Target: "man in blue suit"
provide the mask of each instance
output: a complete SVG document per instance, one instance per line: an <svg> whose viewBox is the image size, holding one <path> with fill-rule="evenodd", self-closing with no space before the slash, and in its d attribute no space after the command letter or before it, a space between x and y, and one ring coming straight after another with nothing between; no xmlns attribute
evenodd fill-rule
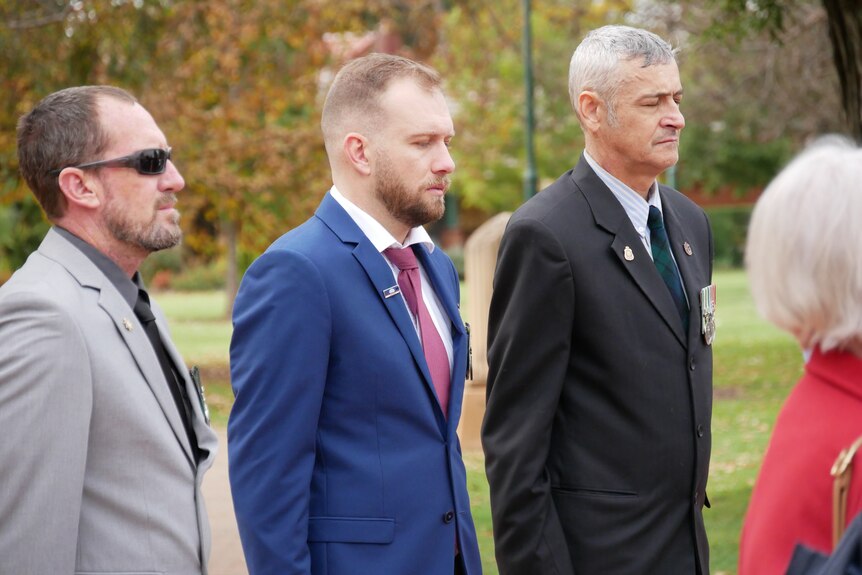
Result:
<svg viewBox="0 0 862 575"><path fill-rule="evenodd" d="M458 311L459 281L451 260L434 245L422 225L441 218L453 163L447 147L455 131L436 71L401 57L375 54L348 63L335 78L323 108L322 127L334 184L311 219L280 238L248 269L236 298L230 370L236 399L228 427L230 476L239 530L251 575L330 574L442 575L455 573L480 574L481 567L466 485L466 474L456 433L467 364L467 335Z"/></svg>

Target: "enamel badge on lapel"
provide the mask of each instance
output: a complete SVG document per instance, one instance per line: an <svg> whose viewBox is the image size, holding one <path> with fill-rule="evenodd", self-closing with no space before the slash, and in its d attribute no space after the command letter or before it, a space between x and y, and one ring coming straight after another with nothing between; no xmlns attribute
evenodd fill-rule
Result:
<svg viewBox="0 0 862 575"><path fill-rule="evenodd" d="M625 246L624 251L624 259L627 261L633 261L634 259L634 254L632 250L629 246Z"/></svg>
<svg viewBox="0 0 862 575"><path fill-rule="evenodd" d="M133 325L129 319L125 318L123 318L122 322L125 329L130 332L133 330Z"/></svg>
<svg viewBox="0 0 862 575"><path fill-rule="evenodd" d="M685 252L688 256L692 256L693 252L690 244L687 241L683 243L683 247Z"/></svg>
<svg viewBox="0 0 862 575"><path fill-rule="evenodd" d="M391 287L387 288L382 292L385 299L392 297L401 293L399 286L396 285Z"/></svg>

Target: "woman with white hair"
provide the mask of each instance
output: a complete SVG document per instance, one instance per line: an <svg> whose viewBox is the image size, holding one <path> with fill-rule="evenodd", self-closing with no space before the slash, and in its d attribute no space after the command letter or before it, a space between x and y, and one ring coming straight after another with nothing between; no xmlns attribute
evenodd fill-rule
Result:
<svg viewBox="0 0 862 575"><path fill-rule="evenodd" d="M739 575L765 575L785 573L797 542L827 554L832 550L832 478L829 472L838 454L862 434L862 150L843 138L832 136L818 141L789 164L765 190L754 209L749 227L746 260L752 294L762 316L793 335L800 343L807 358L803 376L789 396L778 417L751 499L740 539ZM862 468L852 476L847 503L847 522L862 509Z"/></svg>

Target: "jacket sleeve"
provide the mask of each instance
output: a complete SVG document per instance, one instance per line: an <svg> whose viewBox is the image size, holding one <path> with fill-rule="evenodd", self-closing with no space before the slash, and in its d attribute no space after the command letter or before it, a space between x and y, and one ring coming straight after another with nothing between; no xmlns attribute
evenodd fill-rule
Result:
<svg viewBox="0 0 862 575"><path fill-rule="evenodd" d="M310 488L315 461L315 440L326 380L329 357L331 315L325 286L317 269L304 255L285 250L269 250L250 267L241 285L234 308L234 326L230 354L232 384L236 398L230 417L228 429L229 473L238 526L250 575L288 575L311 572L310 556L307 542Z"/></svg>
<svg viewBox="0 0 862 575"><path fill-rule="evenodd" d="M79 329L67 313L48 298L20 291L5 294L0 307L0 417L3 439L0 446L0 574L71 573L75 571L78 534L92 405L92 381L88 351Z"/></svg>
<svg viewBox="0 0 862 575"><path fill-rule="evenodd" d="M541 221L523 219L510 223L500 245L489 318L487 404L482 434L490 492L496 556L501 575L572 574L572 564L561 524L555 508L546 466L554 421L570 355L574 302L573 276L565 252L554 234Z"/></svg>

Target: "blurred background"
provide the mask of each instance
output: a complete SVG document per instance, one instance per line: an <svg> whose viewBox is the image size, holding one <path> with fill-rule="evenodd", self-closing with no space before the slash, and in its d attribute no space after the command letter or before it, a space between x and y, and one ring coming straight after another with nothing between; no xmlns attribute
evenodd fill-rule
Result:
<svg viewBox="0 0 862 575"><path fill-rule="evenodd" d="M801 370L802 357L794 341L758 320L741 267L748 216L759 193L794 153L819 133L836 132L862 139L862 5L856 0L319 0L0 0L0 283L4 282L37 246L49 226L16 170L15 130L17 119L47 94L70 85L113 84L133 92L165 131L187 188L179 196L185 239L181 247L149 257L142 272L170 317L173 334L188 362L201 365L215 425L223 433L232 401L228 371L229 312L242 272L273 240L309 217L331 184L319 127L321 104L331 79L344 61L374 51L396 53L427 62L442 73L457 132L451 148L457 165L444 219L431 227L432 234L464 274L464 244L474 231L496 214L514 210L535 189L539 189L576 164L584 142L568 99L567 78L570 54L588 30L612 22L648 28L679 46L686 126L682 135L679 165L663 178L708 210L714 230L719 301L715 383L714 445L709 494L713 507L707 514L714 573L734 573L739 527L775 414ZM212 505L215 541L213 575L238 575L244 572L230 506ZM481 451L468 450L469 483L487 572L496 573ZM228 503L223 451L207 497ZM487 313L466 298L464 313Z"/></svg>
<svg viewBox="0 0 862 575"><path fill-rule="evenodd" d="M686 121L679 164L670 182L709 209L715 227L718 264L738 266L749 207L764 185L799 147L817 133L859 131L860 13L859 3L837 0L427 0L0 0L0 282L38 245L47 225L17 172L14 129L18 118L49 92L71 85L113 83L134 92L165 131L187 184L180 206L187 236L183 248L152 258L145 271L151 286L159 288L223 288L232 293L245 268L272 240L308 217L330 184L318 123L322 99L335 72L346 60L373 51L392 52L425 61L442 71L458 134L452 145L457 167L446 217L432 232L460 265L460 248L473 230L495 213L516 208L524 198L526 111L524 40L526 5L531 16L535 168L539 188L575 164L583 141L567 96L567 70L572 51L587 30L608 23L625 23L653 30L680 47ZM848 33L843 68L837 67L830 35L838 24ZM841 77L847 75L856 97L855 122L844 113Z"/></svg>

